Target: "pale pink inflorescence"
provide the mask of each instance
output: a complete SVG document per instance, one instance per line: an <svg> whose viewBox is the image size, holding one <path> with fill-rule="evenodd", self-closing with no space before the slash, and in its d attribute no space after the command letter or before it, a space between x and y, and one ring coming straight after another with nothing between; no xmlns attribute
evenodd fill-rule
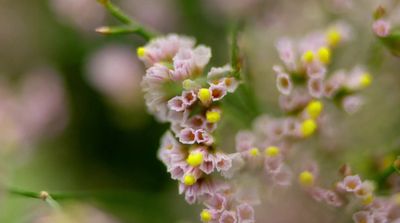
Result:
<svg viewBox="0 0 400 223"><path fill-rule="evenodd" d="M146 45L138 49L138 56L143 61L147 68L146 74L143 78L142 85L148 110L160 120L171 123L171 130L163 136L158 154L159 159L165 164L172 179L179 181L179 193L184 195L187 202L191 204L196 202L203 203L206 207L202 220L210 222L254 222L254 212L252 206L238 200L233 192L235 190L235 186L221 180L212 173L219 173L220 176L228 178L233 176L236 170L240 169L242 162L242 158L239 153L227 154L219 149L215 142L213 134L223 114L218 104L228 94L234 92L239 85L239 81L232 74L232 69L229 65L211 68L207 75L204 70L211 57L211 49L202 45L196 46L194 40L187 37L172 34L164 37L153 39Z"/></svg>

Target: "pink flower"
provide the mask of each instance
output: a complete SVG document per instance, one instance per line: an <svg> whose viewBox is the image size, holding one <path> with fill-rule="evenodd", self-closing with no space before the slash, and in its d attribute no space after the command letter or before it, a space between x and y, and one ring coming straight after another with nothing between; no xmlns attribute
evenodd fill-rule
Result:
<svg viewBox="0 0 400 223"><path fill-rule="evenodd" d="M360 211L354 214L353 215L353 219L355 223L372 223L374 222L373 217L368 211Z"/></svg>
<svg viewBox="0 0 400 223"><path fill-rule="evenodd" d="M237 206L237 210L236 210L238 215L238 219L240 223L253 223L255 222L254 215L254 211L253 207L248 204L244 203Z"/></svg>
<svg viewBox="0 0 400 223"><path fill-rule="evenodd" d="M389 22L382 19L379 19L373 23L373 31L377 36L381 37L385 37L389 35L391 27L391 24Z"/></svg>
<svg viewBox="0 0 400 223"><path fill-rule="evenodd" d="M354 192L358 190L361 187L362 183L360 177L358 175L355 175L351 176L346 176L342 182L341 181L341 186L343 187L345 191L350 192Z"/></svg>

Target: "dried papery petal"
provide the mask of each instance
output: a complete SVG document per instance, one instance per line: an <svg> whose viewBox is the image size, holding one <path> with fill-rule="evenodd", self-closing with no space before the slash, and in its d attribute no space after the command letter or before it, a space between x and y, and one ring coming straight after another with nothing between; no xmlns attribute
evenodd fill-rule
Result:
<svg viewBox="0 0 400 223"><path fill-rule="evenodd" d="M211 50L210 48L203 45L200 45L193 50L193 55L194 63L197 67L201 69L204 68L205 65L207 65L211 57Z"/></svg>
<svg viewBox="0 0 400 223"><path fill-rule="evenodd" d="M236 210L238 215L238 218L239 222L244 223L254 223L255 221L254 215L254 211L253 207L246 203L239 205Z"/></svg>
<svg viewBox="0 0 400 223"><path fill-rule="evenodd" d="M204 117L205 116L199 115L195 115L193 116L187 120L186 124L188 127L198 130L196 129L204 128L206 121Z"/></svg>
<svg viewBox="0 0 400 223"><path fill-rule="evenodd" d="M169 109L173 110L174 111L180 112L184 110L185 110L186 106L186 104L184 102L182 97L180 96L176 96L174 97L168 101L168 105Z"/></svg>
<svg viewBox="0 0 400 223"><path fill-rule="evenodd" d="M215 158L216 163L215 164L217 171L228 171L232 166L232 158L225 154L221 152L217 152L215 155L216 160Z"/></svg>
<svg viewBox="0 0 400 223"><path fill-rule="evenodd" d="M184 144L191 144L195 143L196 139L196 137L195 130L194 130L191 128L184 128L180 133L178 137L179 137L179 141Z"/></svg>
<svg viewBox="0 0 400 223"><path fill-rule="evenodd" d="M182 99L186 107L187 106L191 106L195 101L196 103L197 97L194 91L184 91L182 94Z"/></svg>
<svg viewBox="0 0 400 223"><path fill-rule="evenodd" d="M229 154L229 158L231 159L232 166L228 169L221 172L221 175L225 177L226 178L232 178L236 173L237 172L245 165L245 162L242 157L239 153L232 153L234 154Z"/></svg>
<svg viewBox="0 0 400 223"><path fill-rule="evenodd" d="M219 223L237 223L236 213L232 211L229 211L225 210L221 215L219 221Z"/></svg>
<svg viewBox="0 0 400 223"><path fill-rule="evenodd" d="M204 156L204 158L203 163L201 164L199 168L205 173L207 174L211 174L214 170L215 169L215 165L216 161L214 156L212 154L208 153Z"/></svg>
<svg viewBox="0 0 400 223"><path fill-rule="evenodd" d="M236 134L236 140L235 138L236 144L236 149L239 153L240 152L246 151L253 147L254 141L255 143L255 138L252 132L250 131L241 131Z"/></svg>
<svg viewBox="0 0 400 223"><path fill-rule="evenodd" d="M289 69L290 70L295 70L296 68L296 54L294 50L293 44L290 40L286 38L282 38L277 42L276 47L278 51L279 55L281 59L284 63Z"/></svg>
<svg viewBox="0 0 400 223"><path fill-rule="evenodd" d="M215 80L217 80L217 81L224 77L226 77L232 70L231 66L228 64L222 67L212 67L208 74L207 73L207 78L209 82L210 83L214 83Z"/></svg>
<svg viewBox="0 0 400 223"><path fill-rule="evenodd" d="M291 92L293 88L293 85L291 79L289 75L285 73L280 73L277 75L276 82L277 88L281 94L282 93L284 95L289 95Z"/></svg>
<svg viewBox="0 0 400 223"><path fill-rule="evenodd" d="M218 101L222 99L227 93L227 90L225 86L219 85L211 85L211 87L209 89L211 93L212 102L213 101Z"/></svg>
<svg viewBox="0 0 400 223"><path fill-rule="evenodd" d="M197 143L203 143L208 144L206 145L212 144L213 140L211 135L207 134L209 133L203 129L199 129L195 131L195 138Z"/></svg>
<svg viewBox="0 0 400 223"><path fill-rule="evenodd" d="M331 190L326 190L325 192L324 199L326 203L335 207L339 207L342 206L343 202L335 192Z"/></svg>
<svg viewBox="0 0 400 223"><path fill-rule="evenodd" d="M209 198L204 202L206 207L214 210L218 212L222 212L227 206L227 198L221 194L219 193L217 193L215 194Z"/></svg>
<svg viewBox="0 0 400 223"><path fill-rule="evenodd" d="M281 169L277 172L273 174L273 179L274 183L280 186L286 187L291 185L291 182L293 174L292 173L289 168L285 167L283 168L279 168Z"/></svg>
<svg viewBox="0 0 400 223"><path fill-rule="evenodd" d="M310 78L308 81L307 85L310 95L316 98L320 98L322 97L324 88L323 87L323 79L321 78Z"/></svg>
<svg viewBox="0 0 400 223"><path fill-rule="evenodd" d="M266 172L269 173L273 174L277 173L281 170L282 164L282 157L280 156L276 156L274 157L270 157L265 159L265 163L264 164Z"/></svg>
<svg viewBox="0 0 400 223"><path fill-rule="evenodd" d="M319 63L313 63L307 66L307 75L311 78L318 78L323 79L325 77L326 73L326 68L323 64Z"/></svg>

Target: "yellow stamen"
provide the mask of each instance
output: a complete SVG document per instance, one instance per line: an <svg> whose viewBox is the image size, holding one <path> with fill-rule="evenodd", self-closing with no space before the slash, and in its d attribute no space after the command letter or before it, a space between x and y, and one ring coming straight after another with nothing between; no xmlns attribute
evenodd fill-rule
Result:
<svg viewBox="0 0 400 223"><path fill-rule="evenodd" d="M137 56L140 58L144 56L146 51L144 47L138 47L137 50Z"/></svg>
<svg viewBox="0 0 400 223"><path fill-rule="evenodd" d="M198 92L198 97L201 102L206 105L207 104L211 101L211 94L209 89L205 88L201 88Z"/></svg>
<svg viewBox="0 0 400 223"><path fill-rule="evenodd" d="M334 47L338 45L342 38L341 33L335 28L333 28L329 30L328 31L326 35L327 41L329 45L329 46Z"/></svg>
<svg viewBox="0 0 400 223"><path fill-rule="evenodd" d="M323 63L326 64L330 63L331 53L329 48L325 47L321 47L318 51L317 53L318 55L319 60Z"/></svg>
<svg viewBox="0 0 400 223"><path fill-rule="evenodd" d="M188 174L184 176L184 184L188 186L190 186L194 184L194 182L195 184L197 180L196 179L192 174Z"/></svg>
<svg viewBox="0 0 400 223"><path fill-rule="evenodd" d="M277 156L279 154L280 150L278 147L274 146L270 146L266 148L265 151L265 155L271 157Z"/></svg>
<svg viewBox="0 0 400 223"><path fill-rule="evenodd" d="M201 165L203 161L203 154L199 152L191 152L187 158L186 161L190 166L195 167Z"/></svg>
<svg viewBox="0 0 400 223"><path fill-rule="evenodd" d="M307 171L302 171L304 172L301 172L298 179L299 179L299 183L303 186L308 187L313 185L314 183L314 176L311 172Z"/></svg>
<svg viewBox="0 0 400 223"><path fill-rule="evenodd" d="M317 100L311 100L313 101L309 102L306 108L306 110L308 114L312 119L316 119L319 116L323 109L323 103L321 101Z"/></svg>
<svg viewBox="0 0 400 223"><path fill-rule="evenodd" d="M300 128L301 132L304 137L307 137L311 135L316 131L317 127L317 125L315 121L311 119L307 119L301 123L301 127Z"/></svg>
<svg viewBox="0 0 400 223"><path fill-rule="evenodd" d="M372 82L372 76L368 73L364 73L360 78L360 85L364 88L368 87Z"/></svg>
<svg viewBox="0 0 400 223"><path fill-rule="evenodd" d="M259 152L258 148L253 148L249 150L249 154L254 157L259 156Z"/></svg>
<svg viewBox="0 0 400 223"><path fill-rule="evenodd" d="M310 50L306 51L302 56L302 60L307 63L309 63L313 61L314 59L314 53Z"/></svg>
<svg viewBox="0 0 400 223"><path fill-rule="evenodd" d="M208 210L204 209L200 214L201 220L204 222L208 222L212 220L212 216L210 212Z"/></svg>
<svg viewBox="0 0 400 223"><path fill-rule="evenodd" d="M207 111L206 114L206 118L209 123L216 123L220 121L221 116L220 112L216 111Z"/></svg>

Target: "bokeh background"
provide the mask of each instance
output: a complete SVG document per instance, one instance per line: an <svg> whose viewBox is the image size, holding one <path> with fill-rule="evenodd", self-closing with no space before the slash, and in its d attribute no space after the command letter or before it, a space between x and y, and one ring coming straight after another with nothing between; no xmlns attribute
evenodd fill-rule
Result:
<svg viewBox="0 0 400 223"><path fill-rule="evenodd" d="M102 25L119 24L94 0L0 0L0 176L3 184L32 191L69 192L74 193L61 204L74 207L86 215L97 216L100 208L108 216L92 222L197 222L199 207L189 207L177 193L177 185L169 177L156 156L159 139L168 126L159 123L146 113L139 84L145 69L135 56L135 49L145 43L141 38L133 36L101 36L93 30ZM121 0L115 2L136 20L164 33L174 32L197 37L198 42L212 47L212 65L222 65L228 62L228 31L231 24L238 19L246 19L246 25L240 40L251 85L263 112L280 115L272 66L279 62L274 45L278 38L284 36L300 37L311 30L321 29L338 20L346 21L353 29L353 41L340 48L333 67L348 69L361 63L370 70L374 77L374 85L363 93L366 99L364 107L358 114L348 116L331 104L327 109L332 115L329 134L301 145L318 159L327 174L323 177L329 180L339 166L348 162L365 177L373 177L399 153L400 109L400 61L387 53L371 33L372 13L379 1L359 0L305 0L301 1L245 0ZM325 215L326 220L335 210L321 210L306 197L280 191L282 199L275 198L265 206L259 208L258 213L270 213L271 222L315 222L314 216ZM2 192L0 196L0 223L37 222L52 211L47 205L37 200L19 197ZM227 137L227 145L232 145L234 130L246 126L224 124L232 138ZM298 210L290 214L283 214L288 208ZM295 196L292 207L285 202ZM92 206L83 208L82 203Z"/></svg>

